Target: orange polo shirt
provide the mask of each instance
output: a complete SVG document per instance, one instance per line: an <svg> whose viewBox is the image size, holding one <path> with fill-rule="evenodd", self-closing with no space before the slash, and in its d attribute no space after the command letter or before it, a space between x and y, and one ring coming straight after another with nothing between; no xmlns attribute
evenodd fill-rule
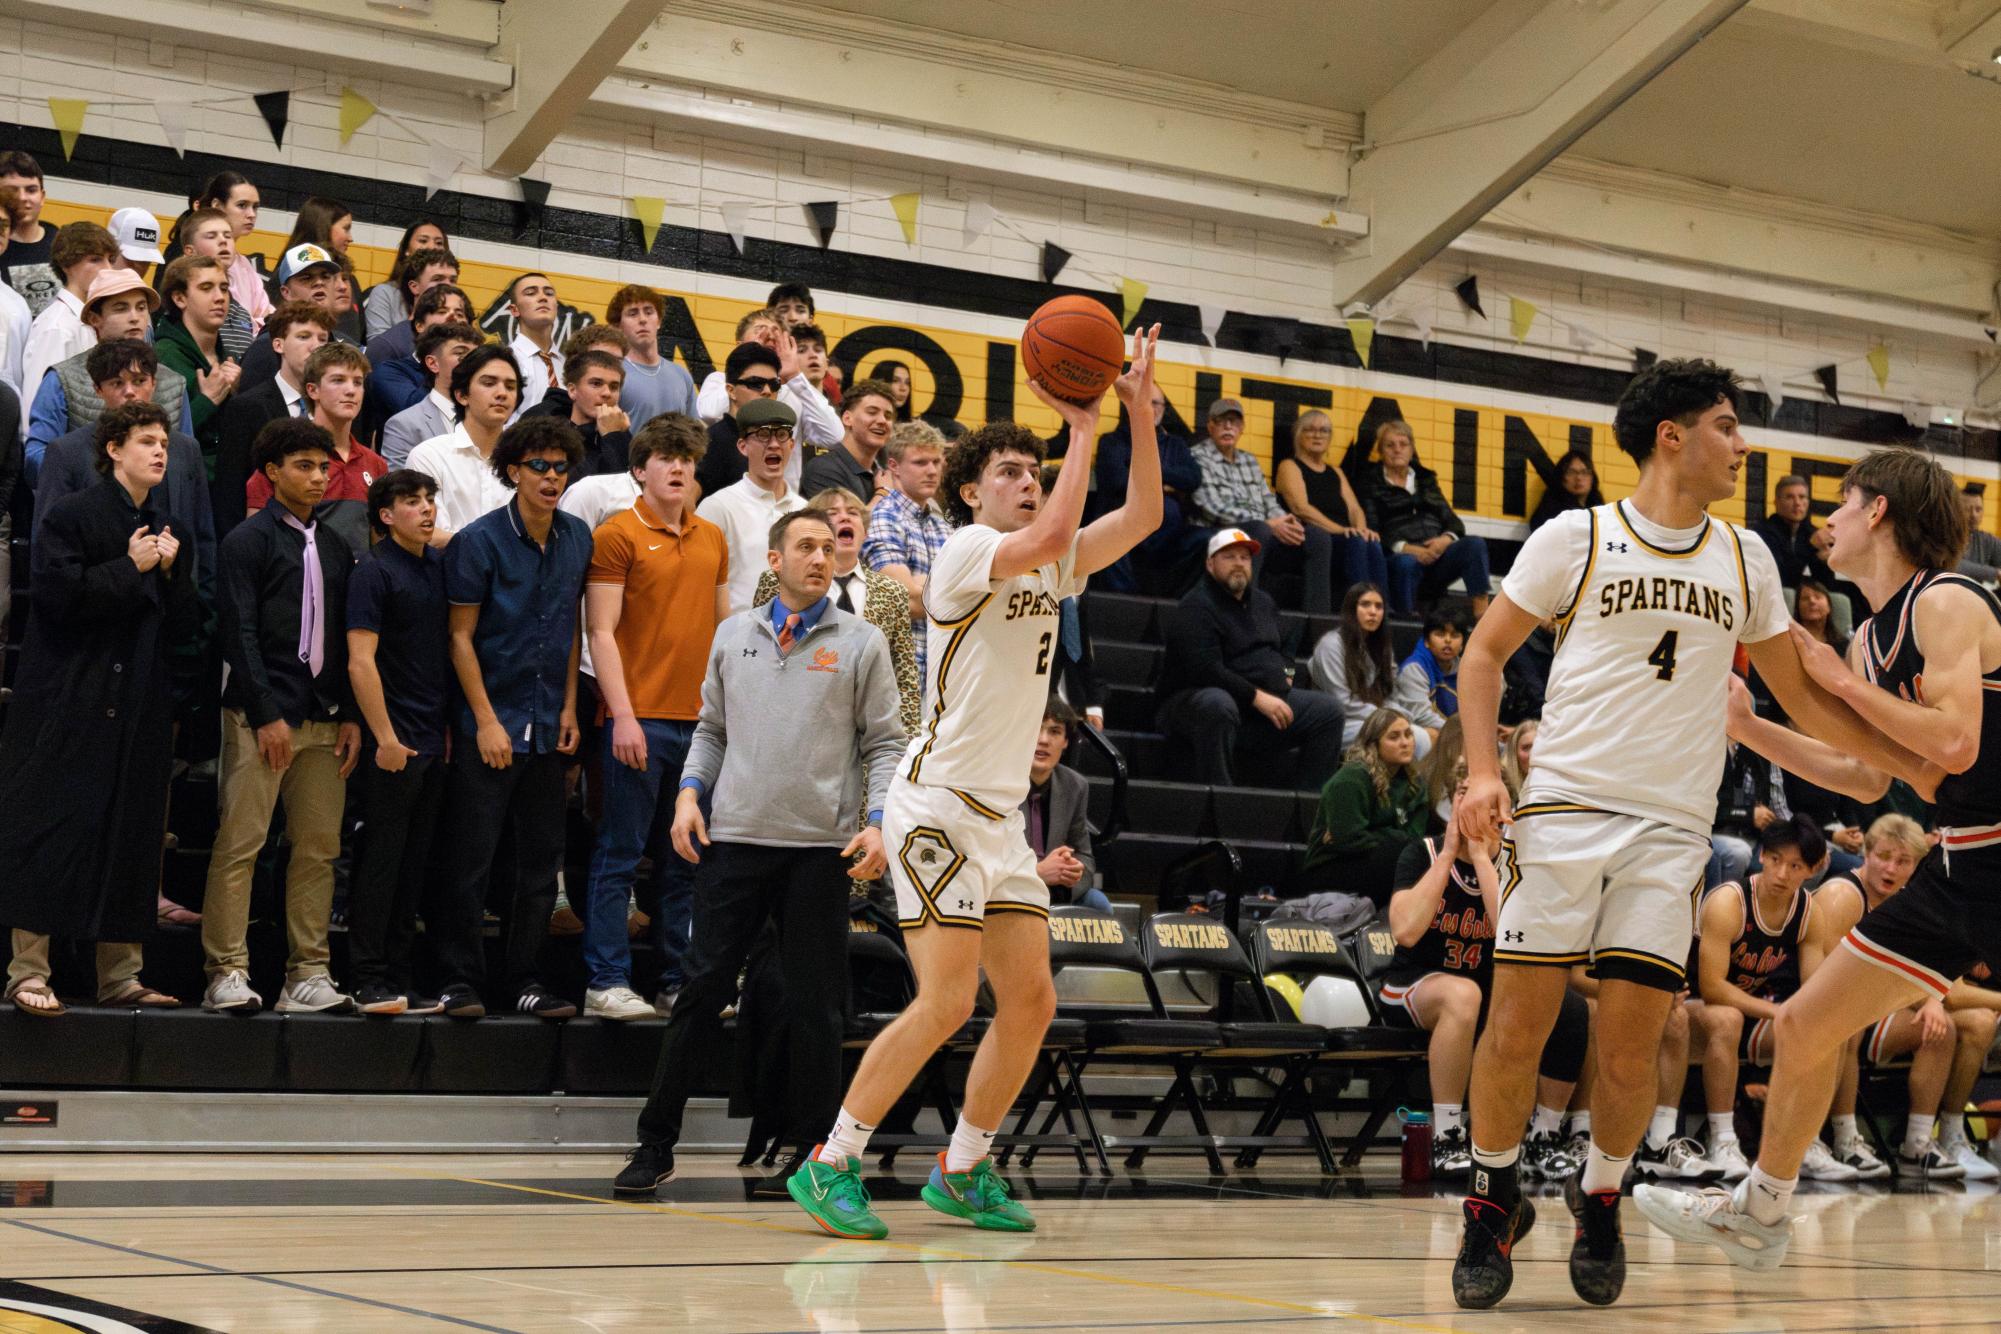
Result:
<svg viewBox="0 0 2001 1334"><path fill-rule="evenodd" d="M641 496L596 529L587 585L622 585L625 591L620 621L614 633L631 702L636 717L690 721L700 718L702 683L714 633L717 587L728 580L728 547L720 526L685 511L678 535L659 521Z"/></svg>

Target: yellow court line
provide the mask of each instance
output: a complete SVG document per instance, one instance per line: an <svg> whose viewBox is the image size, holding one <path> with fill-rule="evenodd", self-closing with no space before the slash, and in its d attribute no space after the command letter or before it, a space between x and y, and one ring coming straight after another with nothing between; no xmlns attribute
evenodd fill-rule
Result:
<svg viewBox="0 0 2001 1334"><path fill-rule="evenodd" d="M1432 1334L1457 1334L1450 1328L1366 1313L1333 1310L1317 1305L1113 1275L1042 1262L990 1257L979 1253L883 1240L855 1243L873 1249L892 1249L926 1257L998 1263L1029 1272L1081 1279L1183 1296L1208 1298L1341 1320L1357 1321ZM803 1227L721 1215L654 1202L619 1200L486 1179L442 1175L392 1167L423 1177L589 1203L668 1214L672 1216L824 1240L824 1234Z"/></svg>

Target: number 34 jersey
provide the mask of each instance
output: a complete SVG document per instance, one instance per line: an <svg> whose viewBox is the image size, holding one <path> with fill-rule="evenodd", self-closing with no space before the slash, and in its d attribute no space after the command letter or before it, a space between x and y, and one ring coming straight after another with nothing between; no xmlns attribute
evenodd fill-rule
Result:
<svg viewBox="0 0 2001 1334"><path fill-rule="evenodd" d="M1762 541L1715 517L1681 532L1659 528L1624 501L1564 514L1529 537L1502 585L1513 603L1556 626L1557 642L1532 767L1518 805L1569 804L1646 818L1709 837L1726 750L1727 687L1738 642L1758 643L1786 631L1789 615L1775 562Z"/></svg>

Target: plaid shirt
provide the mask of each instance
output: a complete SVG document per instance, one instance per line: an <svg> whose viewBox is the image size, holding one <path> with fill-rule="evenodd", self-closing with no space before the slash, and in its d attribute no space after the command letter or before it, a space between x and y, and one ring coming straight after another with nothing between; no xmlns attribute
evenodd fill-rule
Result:
<svg viewBox="0 0 2001 1334"><path fill-rule="evenodd" d="M1217 527L1271 519L1286 513L1265 478L1261 463L1244 449L1237 449L1229 460L1212 441L1203 441L1191 450L1202 476L1202 484L1191 498L1204 524Z"/></svg>
<svg viewBox="0 0 2001 1334"><path fill-rule="evenodd" d="M903 565L913 576L928 576L933 560L953 530L951 523L926 504L921 505L894 487L875 502L869 513L868 535L863 546L863 559L871 569L879 570L890 565ZM927 632L921 615L912 618L920 680L925 666Z"/></svg>

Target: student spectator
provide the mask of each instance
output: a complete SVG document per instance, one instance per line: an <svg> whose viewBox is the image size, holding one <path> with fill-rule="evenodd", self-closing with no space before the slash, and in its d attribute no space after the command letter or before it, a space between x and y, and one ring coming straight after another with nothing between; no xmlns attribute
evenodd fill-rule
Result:
<svg viewBox="0 0 2001 1334"><path fill-rule="evenodd" d="M41 509L33 554L31 609L0 749L0 882L0 921L14 928L5 995L23 1015L57 1016L65 1010L50 988L49 936L57 934L95 940L98 1004L170 1008L180 1002L140 982L141 943L153 930L173 756L171 645L201 617L191 575L172 525L149 502L168 472L168 419L153 405L137 402L108 412L97 424L99 483Z"/></svg>
<svg viewBox="0 0 2001 1334"><path fill-rule="evenodd" d="M1490 594L1488 552L1483 538L1466 534L1464 524L1443 497L1435 472L1416 461L1413 432L1402 420L1386 420L1375 429L1374 454L1379 466L1364 470L1355 485L1371 521L1389 555L1390 594L1393 614L1412 615L1420 599L1436 597L1453 580L1463 580L1476 621L1485 610Z"/></svg>
<svg viewBox="0 0 2001 1334"><path fill-rule="evenodd" d="M334 295L334 281L341 271L338 262L323 248L308 243L284 251L277 270L280 297L283 302L306 301L325 309L333 323L332 341L351 341L340 330L340 315ZM278 372L280 359L265 328L244 354L240 387L245 389L274 377Z"/></svg>
<svg viewBox="0 0 2001 1334"><path fill-rule="evenodd" d="M751 605L761 570L757 557L767 549L771 525L783 515L805 507L806 500L784 480L788 462L795 449L793 410L767 395L744 402L735 416L709 428L703 465L721 446L719 434L727 425L732 447L746 464L743 476L719 489L705 489L697 513L723 531L730 555L729 593L732 606L741 609Z"/></svg>
<svg viewBox="0 0 2001 1334"><path fill-rule="evenodd" d="M700 424L681 413L660 414L631 442L628 472L640 482L640 496L597 528L585 586L586 618L598 691L602 699L602 820L591 864L583 931L587 1014L617 1020L655 1017L655 1010L633 991L626 913L641 859L651 851L655 868L639 909L650 919L660 952L661 991L670 996L681 989L695 867L670 850L666 836L674 815L674 792L701 714L703 673L716 627L731 611L728 577L732 556L722 530L690 508L694 468L706 443ZM621 370L623 363L593 352L587 356Z"/></svg>
<svg viewBox="0 0 2001 1334"><path fill-rule="evenodd" d="M450 674L443 560L430 544L436 514L431 478L402 469L375 478L366 501L371 528L380 540L349 579L346 628L350 685L368 736L357 781L359 828L347 906L350 979L358 1010L370 1014L435 1013L443 1006L413 989L411 967L415 919L431 874L430 857L444 796L446 715Z"/></svg>
<svg viewBox="0 0 2001 1334"><path fill-rule="evenodd" d="M1212 401L1205 420L1208 438L1191 451L1204 479L1192 498L1203 523L1220 528L1235 526L1253 535L1259 552L1277 542L1271 553L1288 569L1298 569L1304 578L1303 608L1310 613L1326 614L1333 610L1331 577L1332 539L1324 529L1305 526L1297 516L1288 514L1268 484L1258 461L1239 446L1245 424L1242 404L1228 397ZM1269 556L1255 561L1253 574L1260 577Z"/></svg>
<svg viewBox="0 0 2001 1334"><path fill-rule="evenodd" d="M274 311L265 324L280 363L278 373L263 384L238 389L224 404L214 466L214 509L218 525L223 534L240 522L246 513L246 490L251 477L250 459L256 437L266 423L286 417L309 417L313 410L304 393L306 366L311 356L330 341L334 323L323 307L309 303L288 301Z"/></svg>
<svg viewBox="0 0 2001 1334"><path fill-rule="evenodd" d="M1076 904L1110 914L1111 902L1095 884L1097 871L1088 816L1089 785L1081 774L1061 763L1080 716L1066 703L1053 695L1046 705L1031 763L1029 792L1020 806L1029 845L1037 860L1037 875L1049 886L1052 904Z"/></svg>
<svg viewBox="0 0 2001 1334"><path fill-rule="evenodd" d="M1202 486L1202 474L1184 437L1166 431L1167 401L1157 384L1152 391L1156 421L1161 423L1158 436L1163 486L1163 515L1160 527L1130 553L1098 575L1097 585L1108 591L1135 592L1185 588L1189 573L1202 556L1210 531L1190 521L1193 494ZM1095 495L1109 497L1124 496L1130 471L1131 447L1129 418L1121 407L1119 427L1099 439L1094 461L1096 477Z"/></svg>
<svg viewBox="0 0 2001 1334"><path fill-rule="evenodd" d="M372 527L367 509L370 485L391 470L382 457L355 438L352 431L362 403L368 364L360 349L345 343L331 343L315 352L306 363L304 385L313 421L327 431L332 443L329 474L318 512L319 518L338 532L356 553L368 550ZM271 482L262 474L253 475L246 486L247 509L263 508L272 498Z"/></svg>
<svg viewBox="0 0 2001 1334"><path fill-rule="evenodd" d="M282 797L291 852L285 880L285 921L290 947L280 1012L317 1012L352 1008L329 974L328 934L347 778L359 758L362 738L353 714L346 667L346 593L354 552L338 534L314 519L326 486L332 443L325 430L310 420L288 419L267 424L258 439L252 462L273 488L275 503L246 518L221 544L218 557L218 637L227 673L219 780L221 808L202 911L202 938L209 982L202 1006L210 1011L256 1011L263 999L250 988L247 937L253 868L266 842L274 808Z"/></svg>
<svg viewBox="0 0 2001 1334"><path fill-rule="evenodd" d="M366 352L372 364L378 368L413 356L417 337L422 332L421 321L427 310L423 298L434 289L447 288L457 293L463 310L445 313L458 323L472 323L469 299L459 286L460 264L449 251L440 249L412 253L399 266L409 314L378 333L369 335ZM434 303L427 309L436 310L438 306Z"/></svg>
<svg viewBox="0 0 2001 1334"><path fill-rule="evenodd" d="M106 225L119 246L120 267L130 269L144 280L152 267L167 262L160 248L160 230L157 217L148 209L130 206L114 211Z"/></svg>
<svg viewBox="0 0 2001 1334"><path fill-rule="evenodd" d="M1380 905L1387 903L1400 857L1411 844L1422 841L1430 815L1425 786L1415 767L1415 729L1402 714L1387 706L1372 714L1346 755L1346 762L1326 781L1309 835L1298 884L1300 892L1336 889L1361 895Z"/></svg>
<svg viewBox="0 0 2001 1334"><path fill-rule="evenodd" d="M11 243L14 216L24 212L19 193L11 186L0 185L0 382L4 382L13 393L18 404L25 394L24 380L26 345L32 329L33 313L25 298L4 280L4 257Z"/></svg>
<svg viewBox="0 0 2001 1334"><path fill-rule="evenodd" d="M805 322L792 325L790 331L799 355L801 373L808 385L817 389L821 397L837 414L840 401L838 386L834 386L829 376L830 367L828 342L825 332L816 324Z"/></svg>
<svg viewBox="0 0 2001 1334"><path fill-rule="evenodd" d="M34 485L48 444L66 433L93 425L103 410L87 371L88 348L47 369L39 383L32 415L27 422L25 456L28 479ZM91 349L99 342L147 338L152 328L153 310L158 298L133 272L108 268L98 275L84 309L85 328L91 335ZM179 374L169 374L159 385L153 399L184 434L193 434L189 407L191 386Z"/></svg>
<svg viewBox="0 0 2001 1334"><path fill-rule="evenodd" d="M1501 763L1502 776L1512 799L1518 796L1532 766L1532 755L1539 728L1539 720L1530 719L1518 724L1504 745Z"/></svg>
<svg viewBox="0 0 2001 1334"><path fill-rule="evenodd" d="M647 1193L672 1177L684 1103L698 1082L697 1058L719 1036L721 1010L736 997L739 976L765 923L775 921L785 981L790 1060L785 1136L802 1159L839 1099L842 1016L846 995L846 898L835 887L843 877L870 880L886 868L880 825L883 801L905 742L889 655L877 630L838 608L828 593L834 538L820 514L800 511L778 521L770 531L767 563L777 576L778 594L768 607L732 616L717 633L701 688L701 715L677 789L671 836L676 853L701 867L686 985L669 1023L651 1093L639 1117L637 1148L614 1185L621 1193ZM798 670L793 662L840 663L840 671Z"/></svg>
<svg viewBox="0 0 2001 1334"><path fill-rule="evenodd" d="M1429 731L1433 740L1449 718L1457 715L1457 662L1465 641L1466 629L1453 611L1442 604L1426 615L1420 641L1398 671L1391 703L1417 726Z"/></svg>
<svg viewBox="0 0 2001 1334"><path fill-rule="evenodd" d="M355 433L373 446L378 443L389 419L424 401L433 388L435 375L416 354L413 344L409 354L381 361L371 354L371 367L362 411ZM445 325L473 327L470 304L462 290L449 284L438 284L419 296L413 318L415 337L420 339L430 329ZM475 342L485 340L475 333Z"/></svg>
<svg viewBox="0 0 2001 1334"><path fill-rule="evenodd" d="M1426 760L1418 764L1435 821L1433 828L1441 828L1449 822L1457 778L1465 772L1465 742L1463 725L1456 717L1448 720L1440 730Z"/></svg>
<svg viewBox="0 0 2001 1334"><path fill-rule="evenodd" d="M490 876L498 869L509 900L503 950L507 985L518 1011L547 1019L571 1018L577 1008L539 981L539 952L549 928L565 848L565 768L579 741L576 668L580 642L578 607L592 554L592 535L582 521L557 509L568 475L580 461L581 443L567 422L540 416L509 427L492 448L454 452L453 462L477 458L512 494L507 503L474 517L453 539L445 554L452 662L459 688L443 827L451 831L444 877L426 921L439 962L445 1014L470 1018L485 1014L483 918ZM512 396L513 376L503 385L475 385L473 408ZM473 353L459 368L514 367L510 354L494 347L495 362ZM495 868L495 856L505 831L512 834L512 865Z"/></svg>
<svg viewBox="0 0 2001 1334"><path fill-rule="evenodd" d="M1967 484L1960 497L1967 516L1968 544L1956 571L1991 587L2001 582L2001 538L1983 529L1984 487L1979 484Z"/></svg>
<svg viewBox="0 0 2001 1334"><path fill-rule="evenodd" d="M1275 750L1297 750L1296 782L1309 790L1325 782L1340 760L1343 717L1340 707L1329 696L1292 686L1292 666L1282 649L1278 608L1270 596L1254 586L1253 563L1257 542L1244 529L1224 528L1209 540L1206 574L1167 617L1165 667L1159 689L1159 729L1192 747L1194 782L1233 785L1233 757L1242 731L1264 756Z"/></svg>
<svg viewBox="0 0 2001 1334"><path fill-rule="evenodd" d="M629 284L615 292L607 307L605 321L625 334L629 344L625 377L619 403L630 420L630 429L636 432L654 417L667 413L696 416L694 381L687 369L662 353L657 342L666 311L666 298L654 288Z"/></svg>
<svg viewBox="0 0 2001 1334"><path fill-rule="evenodd" d="M803 359L791 334L769 308L750 312L739 320L736 330L736 343L756 342L775 353L780 385L776 395L794 409L799 419L798 433L803 445L816 449L831 450L840 444L846 435L843 421L816 384L808 383L803 374ZM736 397L728 392L735 376L713 371L703 382L696 402L702 419L715 423L732 408ZM791 485L807 490L796 471L787 477ZM803 458L795 458L794 469L803 465Z"/></svg>
<svg viewBox="0 0 2001 1334"><path fill-rule="evenodd" d="M1782 769L1733 739L1727 742L1726 761L1718 797L1707 882L1712 887L1726 881L1741 881L1747 873L1753 848L1763 831L1776 820L1785 820L1792 815L1785 794Z"/></svg>
<svg viewBox="0 0 2001 1334"><path fill-rule="evenodd" d="M453 322L430 325L419 338L415 359L426 375L427 392L422 398L392 415L382 426L380 452L393 468L404 466L415 447L427 439L450 434L456 422L457 406L450 393L453 375L459 362L484 342L475 327L468 323Z"/></svg>
<svg viewBox="0 0 2001 1334"><path fill-rule="evenodd" d="M238 387L242 373L240 364L223 359L218 339L229 301L226 270L218 260L185 256L169 266L162 285L163 318L158 326L156 344L163 368L177 373L188 387L194 435L212 461L220 448L221 406Z"/></svg>
<svg viewBox="0 0 2001 1334"><path fill-rule="evenodd" d="M449 240L443 225L430 218L422 218L407 227L399 242L389 279L366 290L362 300L365 339L370 342L409 316L412 309L412 298L405 281L411 257L420 252L449 252Z"/></svg>
<svg viewBox="0 0 2001 1334"><path fill-rule="evenodd" d="M1793 605L1801 583L1809 578L1830 589L1837 581L1815 540L1820 531L1810 518L1810 489L1806 477L1790 473L1775 483L1773 511L1748 526L1770 548L1779 569L1789 608ZM1853 609L1848 595L1838 591L1830 594L1835 632L1845 641L1852 632Z"/></svg>
<svg viewBox="0 0 2001 1334"><path fill-rule="evenodd" d="M872 505L877 495L886 488L877 473L878 459L895 424L888 393L881 381L861 380L845 393L840 417L846 430L842 442L807 462L802 472L801 489L812 495L831 486L841 486L854 493L864 506Z"/></svg>
<svg viewBox="0 0 2001 1334"><path fill-rule="evenodd" d="M235 262L235 234L227 215L218 209L196 210L183 218L176 234L180 238L180 257L205 257L217 260L228 271ZM232 292L218 342L226 359L240 361L255 338L258 325ZM164 271L157 281L164 282Z"/></svg>
<svg viewBox="0 0 2001 1334"><path fill-rule="evenodd" d="M53 301L64 285L62 275L53 267L52 252L55 230L39 221L45 201L44 176L36 159L21 150L0 152L0 186L16 192L9 208L13 233L4 260L0 260L0 277L28 306L31 320Z"/></svg>
<svg viewBox="0 0 2001 1334"><path fill-rule="evenodd" d="M27 396L23 406L25 419L33 420L35 400L47 372L57 364L88 350L98 339L83 317L86 299L97 276L118 259L118 246L107 230L92 222L71 223L56 234L50 253L50 263L63 282L34 317L23 355L23 380Z"/></svg>
<svg viewBox="0 0 2001 1334"><path fill-rule="evenodd" d="M1383 593L1378 585L1359 583L1348 587L1338 624L1318 641L1307 666L1315 689L1330 698L1342 710L1343 718L1342 748L1352 745L1369 716L1389 702L1397 680L1394 650ZM1430 736L1421 730L1419 759L1429 750Z"/></svg>
<svg viewBox="0 0 2001 1334"><path fill-rule="evenodd" d="M243 243L256 228L261 202L258 189L243 176L233 171L224 171L211 178L190 205L196 212L210 208L222 211L231 223L236 244L234 259L229 266L229 284L232 295L260 327L277 305L266 290L264 278L252 260L242 250Z"/></svg>
<svg viewBox="0 0 2001 1334"><path fill-rule="evenodd" d="M505 477L490 464L519 400L520 372L511 352L497 346L482 345L464 356L452 370L451 393L459 419L451 432L425 441L414 447L404 465L432 477L438 483L435 543L441 545L480 516L509 505L515 497Z"/></svg>
<svg viewBox="0 0 2001 1334"><path fill-rule="evenodd" d="M753 400L779 398L778 355L762 344L745 342L733 349L726 361L729 413L711 421L708 445L696 477L703 496L714 494L743 477L747 464L739 446L740 425L735 416ZM796 448L787 460L785 475L788 487L796 491L801 470ZM792 428L797 439L797 411L793 409Z"/></svg>
<svg viewBox="0 0 2001 1334"><path fill-rule="evenodd" d="M772 287L764 306L788 329L796 332L798 328L813 321L817 314L816 304L809 286L796 282L782 282Z"/></svg>
<svg viewBox="0 0 2001 1334"><path fill-rule="evenodd" d="M624 361L631 350L631 342L619 328L604 323L594 322L582 326L564 340L562 351L565 362L587 351L599 351ZM538 411L560 417L568 417L571 409L570 395L566 385L553 384L536 407Z"/></svg>
<svg viewBox="0 0 2001 1334"><path fill-rule="evenodd" d="M887 386L896 421L902 422L912 420L911 400L913 385L910 373L906 364L898 360L886 359L875 364L869 377L878 380Z"/></svg>
<svg viewBox="0 0 2001 1334"><path fill-rule="evenodd" d="M509 347L521 372L521 391L516 415L537 404L552 386L563 383L563 354L555 345L556 326L560 315L560 305L554 282L545 274L534 272L519 275L507 289L508 309L517 331Z"/></svg>
<svg viewBox="0 0 2001 1334"><path fill-rule="evenodd" d="M565 358L563 371L567 402L563 414L578 432L585 451L580 477L627 471L633 435L626 412L620 406L621 392L626 373L626 360L603 352L591 351ZM548 398L528 411L537 415L552 406Z"/></svg>
<svg viewBox="0 0 2001 1334"><path fill-rule="evenodd" d="M1346 584L1370 582L1382 587L1387 581L1387 565L1379 537L1368 525L1366 515L1344 473L1327 458L1334 428L1327 414L1316 409L1302 413L1294 424L1291 456L1276 462L1275 490L1288 509L1307 526L1329 533Z"/></svg>
<svg viewBox="0 0 2001 1334"><path fill-rule="evenodd" d="M918 645L918 669L923 673L926 638L923 593L933 560L953 529L935 498L942 478L944 439L934 428L923 422L900 423L891 431L882 453L891 486L871 508L870 533L864 556L870 567L893 579L907 590L913 635Z"/></svg>
<svg viewBox="0 0 2001 1334"><path fill-rule="evenodd" d="M1543 476L1545 488L1530 518L1530 532L1534 531L1560 514L1571 509L1587 509L1605 504L1591 455L1579 449L1570 449ZM1531 462L1539 462L1535 451L1530 451Z"/></svg>

